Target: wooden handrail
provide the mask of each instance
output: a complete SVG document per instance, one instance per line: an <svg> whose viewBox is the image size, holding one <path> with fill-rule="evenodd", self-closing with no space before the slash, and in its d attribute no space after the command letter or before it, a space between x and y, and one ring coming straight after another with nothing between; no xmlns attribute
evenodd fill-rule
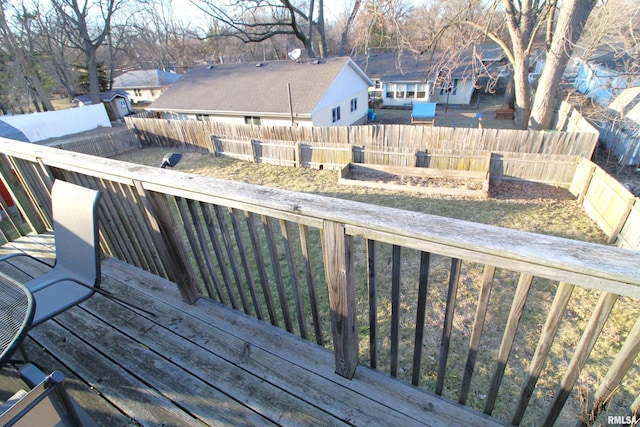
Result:
<svg viewBox="0 0 640 427"><path fill-rule="evenodd" d="M31 188L18 202L31 223L48 223L47 213L35 206L46 206L46 177L62 179L105 190L107 202L101 207L101 245L105 253L175 281L187 303L199 297L212 298L319 343L325 342L324 322L329 321L337 373L350 379L357 369L360 345L370 346L371 366L375 367L380 336L377 297L390 299L390 374L400 376L402 288L405 252L419 251L419 274L414 280L420 287L410 374L415 385L420 382L427 290L434 287L429 266L435 256L451 258L445 322L443 326L436 392L442 392L452 354L449 350L461 265L480 264L484 273L460 391L459 402L466 403L496 269L513 273L520 278L504 331L499 331L501 342L483 410L492 414L533 280L547 279L557 285L558 301L550 309L513 420L521 420L558 328L558 321L574 286L592 289L610 295L640 299L640 252L350 201L223 180L74 153L0 138L0 152L10 160L15 170L2 169L3 179L17 195L21 190L15 181L3 177L10 172ZM553 423L592 347L610 310L601 310L595 327L588 326L555 398L545 422ZM357 289L365 284L369 287L369 332L366 341L358 324ZM376 255L378 245L392 250L388 290L374 271L383 257ZM628 370L639 349L637 345L627 343L614 365ZM612 391L624 377L618 373L609 375L600 390ZM326 287L326 304L316 288L322 281ZM597 404L604 407L606 397L599 391ZM365 241L366 256L358 252Z"/></svg>

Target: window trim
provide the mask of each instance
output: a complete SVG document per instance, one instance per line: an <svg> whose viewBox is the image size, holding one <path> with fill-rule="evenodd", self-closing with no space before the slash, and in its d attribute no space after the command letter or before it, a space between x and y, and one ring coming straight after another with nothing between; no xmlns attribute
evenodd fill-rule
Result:
<svg viewBox="0 0 640 427"><path fill-rule="evenodd" d="M332 108L332 123L335 123L340 121L341 117L341 110L340 106L339 106Z"/></svg>

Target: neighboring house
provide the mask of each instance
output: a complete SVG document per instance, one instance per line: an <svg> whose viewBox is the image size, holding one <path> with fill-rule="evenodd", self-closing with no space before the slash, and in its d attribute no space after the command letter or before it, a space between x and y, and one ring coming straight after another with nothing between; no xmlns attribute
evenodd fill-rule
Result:
<svg viewBox="0 0 640 427"><path fill-rule="evenodd" d="M616 156L621 164L626 165L640 165L640 86L623 89L618 96L609 104L607 117L601 120L596 121L599 128L601 139L605 144Z"/></svg>
<svg viewBox="0 0 640 427"><path fill-rule="evenodd" d="M132 104L146 103L150 103L156 100L161 94L182 77L182 74L160 70L137 70L127 72L115 78L112 87L116 90L123 90L127 92L130 100Z"/></svg>
<svg viewBox="0 0 640 427"><path fill-rule="evenodd" d="M638 60L625 51L606 49L593 55L586 61L579 59L575 59L576 77L573 85L579 92L587 96L600 105L606 107L625 88L638 85L638 74L640 67ZM634 76L633 80L629 79Z"/></svg>
<svg viewBox="0 0 640 427"><path fill-rule="evenodd" d="M131 105L127 92L120 90L111 90L113 91L102 92L100 96L109 116L112 121L122 118L134 112ZM82 95L74 97L74 102L80 107L93 104L92 103L89 95Z"/></svg>
<svg viewBox="0 0 640 427"><path fill-rule="evenodd" d="M336 57L327 59L298 62L289 60L217 64L193 68L146 109L159 113L165 118L212 121L231 123L274 126L291 125L316 126L344 126L363 123L367 121L367 88L373 84L362 70L348 57Z"/></svg>
<svg viewBox="0 0 640 427"><path fill-rule="evenodd" d="M479 84L486 85L496 81L500 77L505 77L508 73L503 63L504 55L498 45L482 45L469 50L454 52L431 52L417 53L404 51L400 52L369 53L354 58L358 64L374 82L375 86L371 91L371 97L381 103L383 107L409 107L415 102L433 102L441 104L469 104L473 93Z"/></svg>

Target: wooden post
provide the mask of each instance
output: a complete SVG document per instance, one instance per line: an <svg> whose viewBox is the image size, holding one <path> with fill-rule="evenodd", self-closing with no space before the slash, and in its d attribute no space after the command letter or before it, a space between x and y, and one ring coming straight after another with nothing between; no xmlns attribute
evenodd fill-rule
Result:
<svg viewBox="0 0 640 427"><path fill-rule="evenodd" d="M621 214L619 219L617 223L613 228L607 242L609 244L613 244L617 240L618 236L628 219L636 199L633 197L628 199L625 208Z"/></svg>
<svg viewBox="0 0 640 427"><path fill-rule="evenodd" d="M171 280L176 282L183 300L189 304L193 303L198 299L200 295L190 270L189 261L185 258L178 242L178 238L173 231L174 229L170 220L162 209L155 209L141 181L133 181L150 225L150 229L154 231L152 235L155 244Z"/></svg>
<svg viewBox="0 0 640 427"><path fill-rule="evenodd" d="M578 196L577 202L582 205L585 198L595 172L596 168L595 164L594 164L587 160L582 159L582 163L587 163L589 172L582 187Z"/></svg>
<svg viewBox="0 0 640 427"><path fill-rule="evenodd" d="M352 378L358 363L358 340L356 322L355 288L352 270L352 237L345 234L345 225L325 220L323 228L323 255L325 263L325 272L328 290L331 315L336 369L336 373L348 379Z"/></svg>

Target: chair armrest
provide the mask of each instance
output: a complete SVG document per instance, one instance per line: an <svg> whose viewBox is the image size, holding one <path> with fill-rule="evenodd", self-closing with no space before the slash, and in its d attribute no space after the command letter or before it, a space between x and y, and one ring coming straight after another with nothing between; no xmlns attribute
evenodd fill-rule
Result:
<svg viewBox="0 0 640 427"><path fill-rule="evenodd" d="M22 378L29 386L31 388L42 382L46 378L46 374L45 374L37 367L31 363L27 363L21 367L20 367L19 371Z"/></svg>

